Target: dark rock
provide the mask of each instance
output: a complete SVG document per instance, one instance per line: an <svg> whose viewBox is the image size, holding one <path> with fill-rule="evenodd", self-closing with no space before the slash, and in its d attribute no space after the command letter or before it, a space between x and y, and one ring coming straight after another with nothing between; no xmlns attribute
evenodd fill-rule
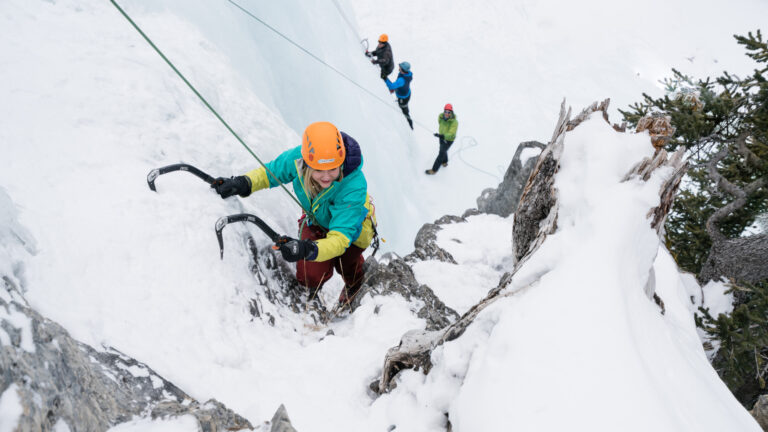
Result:
<svg viewBox="0 0 768 432"><path fill-rule="evenodd" d="M458 314L442 302L427 285L419 285L411 268L406 261L400 258L394 258L386 265L377 263L372 257L366 263L366 276L367 280L360 295L356 296L352 303L352 310L356 309L365 293L369 292L373 295L386 295L399 294L410 302L420 301L421 307L417 312L417 316L426 320L426 330L432 330L443 328L458 318Z"/></svg>
<svg viewBox="0 0 768 432"><path fill-rule="evenodd" d="M524 165L519 159L524 149L533 148L543 149L545 144L535 141L528 141L520 143L507 169L502 182L495 189L491 188L485 189L477 200L478 210L483 213L495 214L503 217L507 217L516 211L524 187L537 161L537 157L533 157L527 160Z"/></svg>
<svg viewBox="0 0 768 432"><path fill-rule="evenodd" d="M250 258L248 266L259 284L250 305L251 314L256 318L260 319L272 326L276 326L278 319L282 322L293 322L293 320L283 320L285 310L308 317L316 325L320 325L328 320L329 312L321 301L316 296L311 296L306 288L298 284L293 267L280 258L280 254L265 246L261 253L252 236L245 236L245 242Z"/></svg>
<svg viewBox="0 0 768 432"><path fill-rule="evenodd" d="M271 425L270 432L296 432L296 429L292 425L288 416L285 406L281 404L275 413L270 423Z"/></svg>
<svg viewBox="0 0 768 432"><path fill-rule="evenodd" d="M417 234L414 244L415 250L404 257L405 261L411 263L424 260L435 260L457 264L455 260L450 253L439 247L436 242L436 234L443 228L439 225L444 225L457 222L466 222L466 218L452 215L445 215L431 224L424 224Z"/></svg>
<svg viewBox="0 0 768 432"><path fill-rule="evenodd" d="M703 282L724 277L740 282L755 283L768 278L768 234L762 234L717 241L713 243L707 260L698 276L699 280Z"/></svg>

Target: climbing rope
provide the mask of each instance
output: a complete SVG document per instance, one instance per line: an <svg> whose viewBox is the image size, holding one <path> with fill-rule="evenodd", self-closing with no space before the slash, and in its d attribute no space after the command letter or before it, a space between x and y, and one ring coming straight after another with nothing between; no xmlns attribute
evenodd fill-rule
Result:
<svg viewBox="0 0 768 432"><path fill-rule="evenodd" d="M114 0L109 0L127 20L183 81L215 116L227 129L259 163L266 171L280 186L299 206L307 214L314 220L314 215L302 205L295 195L288 190L285 186L251 149L222 117L198 91L175 66L140 28Z"/></svg>
<svg viewBox="0 0 768 432"><path fill-rule="evenodd" d="M490 176L494 177L497 181L501 182L501 179L496 175L487 171L481 169L471 164L464 159L462 155L462 151L478 146L479 144L474 137L470 136L462 136L461 141L461 146L456 150L451 153L451 157L458 155L459 159L466 165L472 169Z"/></svg>
<svg viewBox="0 0 768 432"><path fill-rule="evenodd" d="M270 25L260 18L249 11L233 0L226 0L250 17L263 25L302 51L309 56L333 71L340 76L382 103L393 110L398 111L400 108L395 107L389 102L381 98L346 75L331 65L327 63L299 44L291 39L287 36ZM413 122L421 127L427 132L432 133L432 129L415 120L412 119Z"/></svg>

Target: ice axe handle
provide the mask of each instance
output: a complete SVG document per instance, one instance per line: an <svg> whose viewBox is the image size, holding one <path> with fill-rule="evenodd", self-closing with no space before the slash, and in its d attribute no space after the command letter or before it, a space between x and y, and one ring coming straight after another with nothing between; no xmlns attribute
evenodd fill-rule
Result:
<svg viewBox="0 0 768 432"><path fill-rule="evenodd" d="M160 168L153 169L148 173L147 178L148 185L151 190L156 192L156 187L154 183L158 176L171 172L178 171L185 171L190 172L210 185L214 184L214 178L201 170L191 165L183 163L179 163L162 167Z"/></svg>
<svg viewBox="0 0 768 432"><path fill-rule="evenodd" d="M277 244L280 244L286 242L285 238L278 234L261 219L253 214L241 213L222 217L218 219L215 225L215 229L220 249L220 256L223 260L223 248L224 250L222 232L225 226L233 222L250 222L258 226L271 240Z"/></svg>

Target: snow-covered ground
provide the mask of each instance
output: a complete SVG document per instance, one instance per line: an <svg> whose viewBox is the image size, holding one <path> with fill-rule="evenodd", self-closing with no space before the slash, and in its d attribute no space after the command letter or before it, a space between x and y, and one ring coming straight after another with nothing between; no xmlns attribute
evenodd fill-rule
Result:
<svg viewBox="0 0 768 432"><path fill-rule="evenodd" d="M150 169L184 160L215 176L238 175L258 165L108 2L8 0L0 3L0 225L0 270L20 281L32 306L93 347L113 346L147 364L197 399L216 398L258 425L284 403L297 430L413 430L443 430L447 409L456 430L495 430L507 425L523 430L555 430L582 424L593 430L758 430L706 362L689 313L690 280L685 284L643 219L656 196L655 184L619 183L615 179L649 150L642 137L621 136L592 120L569 135L558 184L561 189L560 230L527 266L529 272L549 270L542 283L487 310L462 338L437 350L431 375L405 372L397 391L374 401L366 388L379 372L385 351L407 330L425 325L402 298L367 298L354 314L330 327L336 335L307 325L307 317L285 312L285 324L272 327L250 316L248 304L257 289L240 236L248 230L264 248L269 241L253 227L233 226L225 230L226 254L220 262L212 225L220 215L255 212L280 232L294 233L298 207L279 189L222 201L199 180L182 172L160 177L154 194L144 180ZM297 144L304 125L328 119L362 143L367 177L388 249L407 254L418 227L446 213L461 214L484 188L497 185L519 141L549 138L562 96L576 107L611 96L614 110L640 98L641 91L660 92L657 83L673 67L695 74L748 70L748 63L729 35L755 29L768 14L766 2L742 0L728 7L689 1L617 6L614 2L402 2L237 2L371 92L363 91L246 15L231 2L125 0L126 10L263 160ZM510 267L511 220L482 214L443 228L437 240L460 264L426 262L415 265L416 276L461 313L484 295ZM411 61L415 75L411 108L418 125L412 133L360 48L359 35L374 40L381 31L389 33L396 59ZM453 102L460 124L450 166L431 178L423 175L437 151L435 118L445 102ZM665 317L641 293L652 260L656 259L656 287L668 306ZM190 424L181 418L171 425L137 423L125 427L187 428ZM336 277L323 296L331 302L341 287ZM1 406L15 413L13 396L3 394Z"/></svg>
<svg viewBox="0 0 768 432"><path fill-rule="evenodd" d="M432 356L433 368L428 376L412 371L403 372L398 388L374 402L375 413L394 418L399 430L439 430L448 412L454 430L599 430L666 431L689 430L760 430L755 422L733 397L708 362L694 325L688 289L670 256L662 247L645 214L657 204L661 181L670 171L658 173L645 183L637 179L620 182L636 161L653 153L647 135L618 134L597 115L566 136L563 156L555 184L559 192L558 229L517 273L508 291L511 295L486 308L460 338L436 349ZM650 277L665 305L665 315L643 292ZM480 233L489 222L471 220L463 230ZM426 273L426 265L439 272L439 264L423 263L419 273ZM455 279L450 288L462 289L462 279ZM441 245L451 246L451 237L443 235Z"/></svg>

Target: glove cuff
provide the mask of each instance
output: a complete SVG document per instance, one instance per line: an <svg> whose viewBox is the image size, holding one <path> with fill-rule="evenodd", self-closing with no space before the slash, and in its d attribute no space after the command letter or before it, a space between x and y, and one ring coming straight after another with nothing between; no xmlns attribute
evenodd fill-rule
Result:
<svg viewBox="0 0 768 432"><path fill-rule="evenodd" d="M239 196L244 197L248 197L251 193L252 185L250 179L246 176L239 176L234 179L236 183L237 192Z"/></svg>
<svg viewBox="0 0 768 432"><path fill-rule="evenodd" d="M307 252L306 257L305 259L309 261L313 261L317 258L319 250L317 244L313 241L309 240L305 240L307 243Z"/></svg>

